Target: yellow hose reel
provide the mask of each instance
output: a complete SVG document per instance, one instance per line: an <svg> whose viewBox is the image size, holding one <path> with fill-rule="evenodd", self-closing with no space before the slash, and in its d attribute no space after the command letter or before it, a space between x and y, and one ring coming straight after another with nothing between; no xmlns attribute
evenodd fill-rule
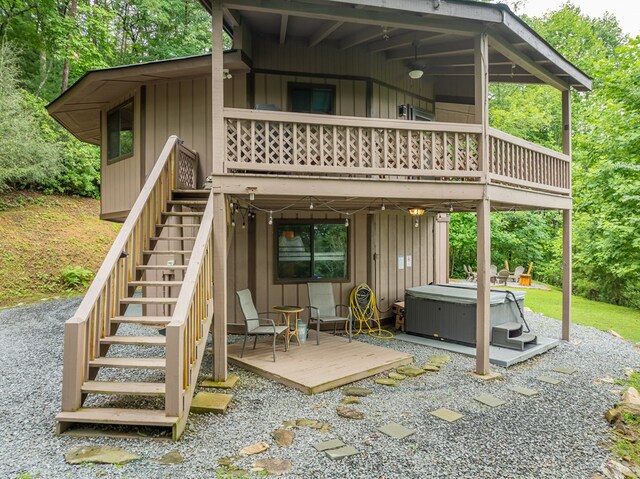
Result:
<svg viewBox="0 0 640 479"><path fill-rule="evenodd" d="M350 305L354 322L354 327L352 333L353 337L364 332L372 337L382 339L393 339L393 333L382 328L380 321L375 294L367 284L363 283L355 287L350 294Z"/></svg>

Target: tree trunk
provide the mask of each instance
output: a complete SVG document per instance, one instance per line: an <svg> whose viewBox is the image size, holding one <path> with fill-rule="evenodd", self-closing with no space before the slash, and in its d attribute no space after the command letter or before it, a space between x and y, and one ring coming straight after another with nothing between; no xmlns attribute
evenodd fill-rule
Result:
<svg viewBox="0 0 640 479"><path fill-rule="evenodd" d="M61 91L63 92L67 90L68 86L69 76L69 66L70 62L68 53L67 51L67 56L64 60L62 75ZM70 9L69 7L68 18L75 19L77 11L77 0L71 0Z"/></svg>

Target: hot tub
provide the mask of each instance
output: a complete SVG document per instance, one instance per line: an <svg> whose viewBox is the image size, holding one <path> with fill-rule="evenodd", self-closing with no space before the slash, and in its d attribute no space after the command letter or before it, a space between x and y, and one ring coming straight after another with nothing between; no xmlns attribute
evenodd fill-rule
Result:
<svg viewBox="0 0 640 479"><path fill-rule="evenodd" d="M405 293L405 333L427 337L431 337L473 346L476 344L476 298L477 292L475 288L446 285L430 285L407 289ZM511 296L502 290L490 290L490 327L504 323L520 322L520 313ZM524 306L525 292L515 291L513 293L521 308Z"/></svg>

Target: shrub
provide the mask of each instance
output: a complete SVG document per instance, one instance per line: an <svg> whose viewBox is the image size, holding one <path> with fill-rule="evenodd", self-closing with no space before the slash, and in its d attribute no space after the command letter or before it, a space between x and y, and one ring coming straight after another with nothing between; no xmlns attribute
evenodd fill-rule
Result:
<svg viewBox="0 0 640 479"><path fill-rule="evenodd" d="M61 276L63 284L70 289L87 288L93 276L93 272L81 266L67 266L61 271Z"/></svg>

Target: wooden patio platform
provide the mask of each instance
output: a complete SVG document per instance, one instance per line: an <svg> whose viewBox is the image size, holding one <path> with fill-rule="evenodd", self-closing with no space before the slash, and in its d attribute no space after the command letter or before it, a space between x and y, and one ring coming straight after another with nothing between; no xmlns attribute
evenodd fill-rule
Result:
<svg viewBox="0 0 640 479"><path fill-rule="evenodd" d="M287 386L295 388L307 394L319 393L372 376L381 372L413 362L413 356L387 348L372 345L355 340L350 343L345 337L321 332L320 345L316 345L315 331L310 331L307 341L300 346L293 339L288 352L284 351L283 340L278 341L276 351L276 362L273 362L271 343L266 338L258 339L256 350L252 350L252 337L247 342L244 358L240 358L242 342L228 345L228 359L230 363Z"/></svg>

